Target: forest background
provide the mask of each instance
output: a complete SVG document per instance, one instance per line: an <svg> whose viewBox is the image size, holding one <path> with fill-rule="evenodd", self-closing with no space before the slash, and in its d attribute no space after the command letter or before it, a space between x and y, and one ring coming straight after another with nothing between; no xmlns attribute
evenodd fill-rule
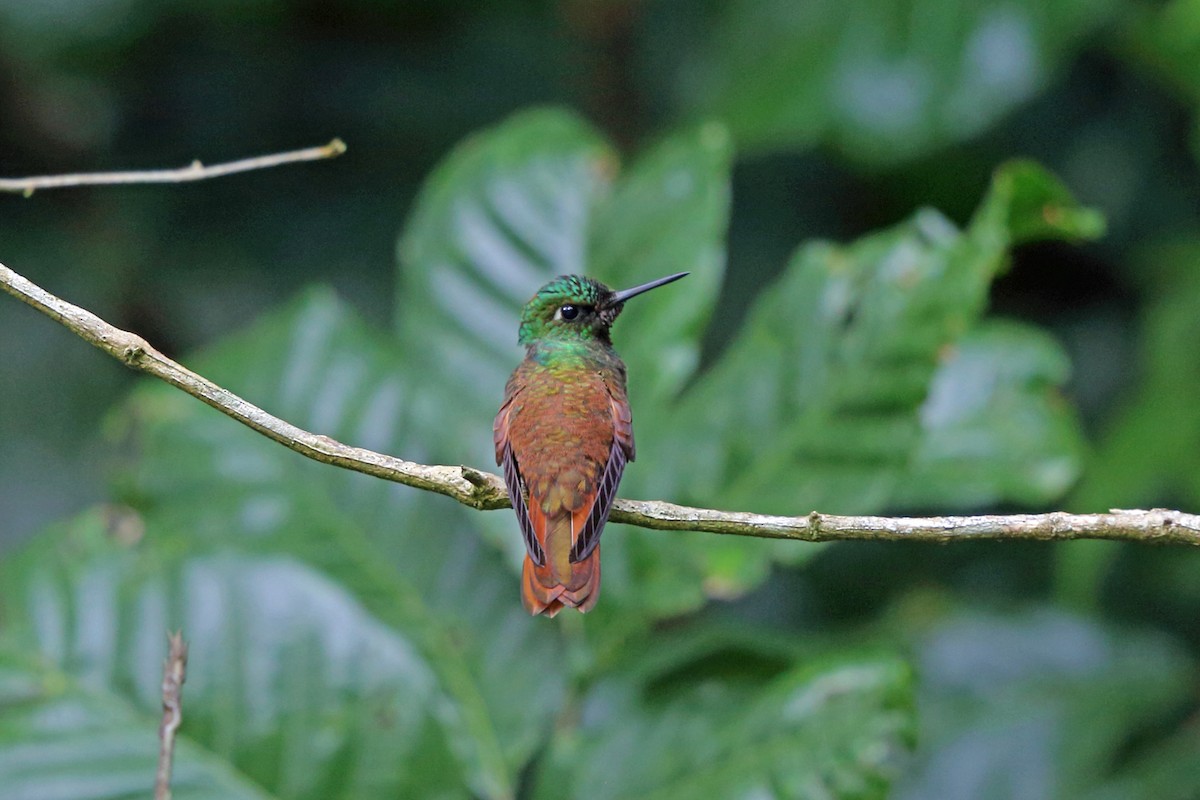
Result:
<svg viewBox="0 0 1200 800"><path fill-rule="evenodd" d="M350 150L338 159L183 186L76 189L0 196L0 261L298 426L413 460L491 468L489 425L516 348L516 310L548 274L580 270L622 287L682 269L694 276L630 306L613 334L629 364L639 450L621 495L767 513L910 514L1200 506L1200 2L884 0L745 2L388 2L0 1L0 172L7 176L206 163L344 139ZM947 798L1194 797L1200 794L1200 554L1186 547L1104 542L821 545L614 527L605 533L603 599L588 618L526 619L516 597L519 536L510 513L469 511L446 499L305 461L169 388L138 377L17 302L0 299L0 797L118 798L145 791L153 778L164 631L181 627L192 646L176 797L695 797L699 787L722 796Z"/></svg>

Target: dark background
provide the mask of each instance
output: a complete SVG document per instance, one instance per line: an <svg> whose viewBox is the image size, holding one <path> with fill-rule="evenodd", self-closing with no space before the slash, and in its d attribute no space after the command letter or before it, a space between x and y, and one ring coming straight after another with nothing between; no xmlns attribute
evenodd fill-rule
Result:
<svg viewBox="0 0 1200 800"><path fill-rule="evenodd" d="M1080 201L1105 213L1109 231L1094 244L1026 244L993 288L992 310L1045 327L1065 345L1073 364L1067 398L1080 410L1089 442L1081 480L1054 507L1080 511L1159 506L1194 509L1200 504L1200 158L1200 6L1194 3L983 3L966 8L951 2L734 3L630 2L215 2L131 0L0 4L0 176L180 166L195 158L209 163L343 139L350 149L339 159L182 186L73 189L0 197L0 261L177 357L220 339L314 283L327 284L380 329L390 326L398 233L424 177L461 138L531 105L562 104L580 112L628 154L698 118L719 117L731 127L736 147L727 273L719 310L729 323L709 327L706 364L732 339L749 306L803 239L851 240L930 205L966 223L997 165L1015 156L1032 157L1060 177ZM1066 546L972 544L919 549L880 545L829 548L799 576L784 570L734 612L754 616L780 596L796 624L835 635L914 607L933 591L959 591L1002 611L1029 601L1163 633L1194 653L1200 646L1200 561L1185 549L1079 543ZM138 379L61 328L11 300L0 300L0 548L11 549L50 523L108 497L110 411ZM1160 725L1197 724L1191 700Z"/></svg>

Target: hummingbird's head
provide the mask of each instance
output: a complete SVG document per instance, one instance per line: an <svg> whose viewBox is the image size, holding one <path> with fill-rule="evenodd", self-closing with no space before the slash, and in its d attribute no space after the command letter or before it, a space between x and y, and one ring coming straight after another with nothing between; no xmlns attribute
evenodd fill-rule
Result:
<svg viewBox="0 0 1200 800"><path fill-rule="evenodd" d="M618 292L591 278L577 275L560 276L541 287L523 309L519 332L519 343L528 346L536 341L545 339L583 341L594 340L609 342L611 325L622 310L625 301L636 295L681 278L689 273L679 273L626 290Z"/></svg>

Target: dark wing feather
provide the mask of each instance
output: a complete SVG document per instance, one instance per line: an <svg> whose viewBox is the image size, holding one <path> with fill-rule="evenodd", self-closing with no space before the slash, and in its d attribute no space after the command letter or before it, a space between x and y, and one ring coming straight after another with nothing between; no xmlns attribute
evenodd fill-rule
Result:
<svg viewBox="0 0 1200 800"><path fill-rule="evenodd" d="M516 459L510 444L505 443L503 458L503 471L508 492L521 529L529 558L538 566L545 566L545 554L535 535L527 504L525 488Z"/></svg>
<svg viewBox="0 0 1200 800"><path fill-rule="evenodd" d="M600 536L607 521L616 492L628 459L624 448L618 439L614 439L606 465L598 487L596 495L587 518L573 545L570 555L570 562L580 562L587 558L599 543Z"/></svg>
<svg viewBox="0 0 1200 800"><path fill-rule="evenodd" d="M497 464L502 465L507 489L522 532L527 551L531 560L538 566L545 566L545 554L535 535L527 504L527 495L520 469L508 438L509 417L515 398L518 393L515 380L510 378L506 387L505 398L495 418L493 430Z"/></svg>

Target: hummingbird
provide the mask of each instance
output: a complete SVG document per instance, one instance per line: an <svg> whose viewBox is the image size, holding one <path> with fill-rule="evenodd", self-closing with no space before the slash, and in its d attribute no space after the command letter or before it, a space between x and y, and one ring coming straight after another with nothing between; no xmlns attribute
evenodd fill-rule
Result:
<svg viewBox="0 0 1200 800"><path fill-rule="evenodd" d="M636 457L631 414L626 391L626 366L611 345L610 329L628 299L688 275L685 271L618 292L593 279L577 275L562 275L542 286L522 310L518 340L527 353L510 377L493 427L496 462L501 466L525 544L521 589L522 603L531 614L553 617L566 606L587 613L598 601L600 578L600 538L626 464Z"/></svg>

